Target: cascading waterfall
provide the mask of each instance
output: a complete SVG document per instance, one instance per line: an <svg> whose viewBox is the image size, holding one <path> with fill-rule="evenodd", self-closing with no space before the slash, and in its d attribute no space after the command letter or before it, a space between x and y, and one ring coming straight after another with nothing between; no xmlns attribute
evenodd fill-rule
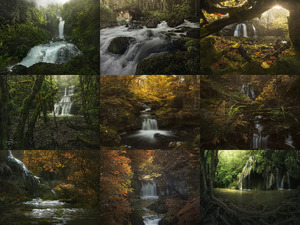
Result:
<svg viewBox="0 0 300 225"><path fill-rule="evenodd" d="M16 64L17 65L22 65L28 67L41 62L47 63L58 64L62 64L67 62L72 58L73 58L82 54L80 50L73 44L69 43L65 41L58 41L56 42L51 42L47 44L43 44L35 46L36 47L31 48L27 55L20 63ZM60 16L59 20L60 20L58 29L59 31L59 39L64 39L64 22L62 18Z"/></svg>
<svg viewBox="0 0 300 225"><path fill-rule="evenodd" d="M54 111L51 113L54 114L55 112L55 115L69 116L71 112L71 108L73 103L71 100L71 96L75 95L74 94L74 92L75 86L73 85L74 86L65 87L65 90L64 95L60 101L59 103L55 103L54 107Z"/></svg>
<svg viewBox="0 0 300 225"><path fill-rule="evenodd" d="M59 25L59 37L60 39L64 39L64 27L65 21L61 18L63 17L59 17L59 22L60 20Z"/></svg>
<svg viewBox="0 0 300 225"><path fill-rule="evenodd" d="M234 32L234 36L239 36L248 37L247 34L247 28L246 24L242 23L237 25L235 30ZM242 28L242 35L240 32L241 26Z"/></svg>
<svg viewBox="0 0 300 225"><path fill-rule="evenodd" d="M257 133L253 133L253 136L252 149L264 150L268 149L267 143L270 136L268 135L263 137L262 134L263 126L260 121L263 117L262 115L257 115L259 116L256 116L254 121L256 132Z"/></svg>
<svg viewBox="0 0 300 225"><path fill-rule="evenodd" d="M255 94L253 88L249 85L244 85L246 84L242 85L242 91L246 96L247 97L252 100L256 99L255 98Z"/></svg>
<svg viewBox="0 0 300 225"><path fill-rule="evenodd" d="M167 25L166 21L161 22L156 28L146 28L145 26L141 29L130 29L124 26L117 26L117 27L101 29L100 32L100 74L111 75L126 75L135 74L136 68L138 63L142 60L146 58L164 54L170 51L170 49L172 46L172 41L176 40L181 38L181 35L185 35L187 32L178 32L178 28L185 27L198 28L201 26L197 23L192 23L186 20L185 22L177 27L176 28L172 28ZM107 51L109 46L112 39L118 37L131 37L135 40L131 42L127 50L124 54L120 55L114 54ZM171 32L175 35L168 38L167 32Z"/></svg>
<svg viewBox="0 0 300 225"><path fill-rule="evenodd" d="M28 170L27 169L24 163L18 159L14 157L11 151L12 150L8 150L8 161L13 162L21 166L26 176L28 176L28 175L32 173Z"/></svg>
<svg viewBox="0 0 300 225"><path fill-rule="evenodd" d="M254 36L255 37L257 37L257 34L256 29L253 23L252 25Z"/></svg>
<svg viewBox="0 0 300 225"><path fill-rule="evenodd" d="M250 180L252 167L254 161L254 157L252 156L250 156L244 167L242 171L242 175L241 173L238 183L239 186L241 191L244 190L249 190L251 189L250 182L251 178ZM245 189L243 186L243 181L244 181L246 177L248 177L247 180L247 184Z"/></svg>
<svg viewBox="0 0 300 225"><path fill-rule="evenodd" d="M157 187L155 181L146 181L148 182L144 182L142 183L141 194L141 198L144 199L158 199L157 191Z"/></svg>

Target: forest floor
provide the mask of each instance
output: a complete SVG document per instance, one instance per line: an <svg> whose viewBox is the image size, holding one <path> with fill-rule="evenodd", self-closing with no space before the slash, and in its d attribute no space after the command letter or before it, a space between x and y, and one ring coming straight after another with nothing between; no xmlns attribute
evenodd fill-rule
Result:
<svg viewBox="0 0 300 225"><path fill-rule="evenodd" d="M201 73L214 74L234 73L243 74L284 74L288 71L294 72L299 70L296 65L299 60L294 50L289 42L283 38L277 37L248 38L236 37L224 37L212 36L205 39L201 40L200 45L202 56L200 56L202 63L200 66Z"/></svg>

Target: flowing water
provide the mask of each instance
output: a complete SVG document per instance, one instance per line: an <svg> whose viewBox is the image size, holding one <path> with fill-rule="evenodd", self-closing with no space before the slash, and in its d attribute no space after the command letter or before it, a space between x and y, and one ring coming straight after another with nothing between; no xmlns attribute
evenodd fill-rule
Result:
<svg viewBox="0 0 300 225"><path fill-rule="evenodd" d="M71 110L73 102L71 100L71 96L75 95L74 94L74 90L75 86L73 84L72 86L66 87L65 88L64 96L61 99L59 103L55 103L54 107L54 111L52 112L52 116L55 112L55 116L56 115L68 116L71 115Z"/></svg>
<svg viewBox="0 0 300 225"><path fill-rule="evenodd" d="M147 206L153 203L154 201L155 200L159 198L159 197L157 194L157 190L156 183L153 181L146 181L142 183L141 196L141 197L143 200L143 205L146 205L146 207L144 207L145 213L144 217L143 215L144 224L147 225L158 225L159 221L161 220L163 216L161 215L159 215L152 211L147 208Z"/></svg>
<svg viewBox="0 0 300 225"><path fill-rule="evenodd" d="M172 41L181 38L181 36L186 34L186 32L182 32L179 30L183 27L199 28L201 26L196 23L192 23L186 20L185 22L177 27L176 28L172 28L167 25L166 21L161 22L156 28L147 28L144 26L140 29L130 29L124 26L119 26L100 30L100 74L111 75L126 75L135 74L136 66L141 60L146 58L164 54L170 51L172 45ZM111 41L114 37L131 37L135 39L129 46L127 51L122 55L118 55L108 52L107 50ZM172 36L165 35L168 32L172 32Z"/></svg>
<svg viewBox="0 0 300 225"><path fill-rule="evenodd" d="M157 120L155 115L151 112L151 108L147 107L145 110L141 111L141 117L142 123L141 130L136 131L127 133L127 134L122 135L122 138L121 143L127 145L132 146L135 148L143 148L141 149L150 148L167 148L170 142L176 139L175 136L172 131L168 130L160 130L158 126Z"/></svg>
<svg viewBox="0 0 300 225"><path fill-rule="evenodd" d="M73 58L82 54L78 48L73 44L69 43L65 41L55 41L57 42L52 42L35 46L28 52L26 57L19 63L16 65L22 65L28 67L40 62L56 64L62 64L67 62L72 58ZM59 39L64 39L64 26L65 22L63 21L61 17L58 19L60 20L58 28L59 32Z"/></svg>
<svg viewBox="0 0 300 225"><path fill-rule="evenodd" d="M19 205L19 209L21 209L23 214L25 217L24 222L35 222L34 224L37 222L47 221L47 224L62 225L78 225L76 224L95 225L99 223L96 215L90 210L83 208L79 207L75 207L70 204L57 200L43 200L39 198L35 198L30 201L24 202Z"/></svg>
<svg viewBox="0 0 300 225"><path fill-rule="evenodd" d="M237 25L235 30L234 32L234 36L239 36L248 37L247 34L247 29L246 24L242 23ZM242 28L242 33L241 31Z"/></svg>

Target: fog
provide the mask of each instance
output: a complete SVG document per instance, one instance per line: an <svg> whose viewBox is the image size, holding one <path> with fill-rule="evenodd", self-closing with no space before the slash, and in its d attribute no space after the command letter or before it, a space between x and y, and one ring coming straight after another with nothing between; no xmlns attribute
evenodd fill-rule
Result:
<svg viewBox="0 0 300 225"><path fill-rule="evenodd" d="M63 4L67 2L68 1L70 0L35 0L36 3L41 6L46 6L50 4Z"/></svg>

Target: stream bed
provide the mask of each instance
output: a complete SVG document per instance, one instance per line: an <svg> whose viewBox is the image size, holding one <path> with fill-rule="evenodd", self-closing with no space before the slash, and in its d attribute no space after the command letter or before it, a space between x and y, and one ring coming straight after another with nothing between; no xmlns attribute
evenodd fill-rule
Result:
<svg viewBox="0 0 300 225"><path fill-rule="evenodd" d="M35 198L30 201L24 202L17 205L12 208L8 209L8 214L7 215L8 225L10 220L15 224L21 225L24 224L42 224L49 225L47 224L60 225L96 225L100 223L99 218L94 210L85 208L85 207L71 204L57 200L43 200L40 198Z"/></svg>

